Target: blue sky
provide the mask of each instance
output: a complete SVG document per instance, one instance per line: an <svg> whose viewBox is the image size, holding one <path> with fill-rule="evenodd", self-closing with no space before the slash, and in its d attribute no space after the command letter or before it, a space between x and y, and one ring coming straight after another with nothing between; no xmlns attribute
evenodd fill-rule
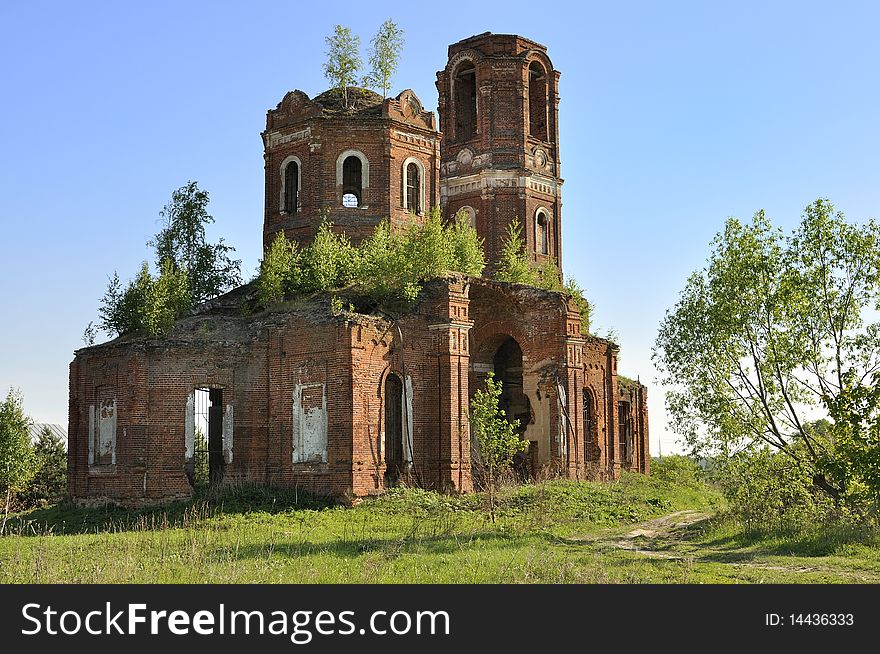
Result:
<svg viewBox="0 0 880 654"><path fill-rule="evenodd" d="M66 424L68 365L114 269L126 280L151 253L144 243L159 229L159 212L174 189L193 179L211 193L212 237L223 236L243 260L246 278L254 274L260 257L263 198L262 131L266 112L294 87L314 96L328 86L321 73L325 38L339 22L360 33L364 46L382 21L391 16L406 32L406 45L393 91L413 88L427 107L436 109L435 72L445 65L448 44L483 31L521 34L546 45L560 77L560 136L563 178L564 269L584 286L596 307L595 324L617 330L623 347L620 371L650 384L651 452L674 450L675 435L666 431L662 389L653 384L651 349L663 312L673 304L688 274L706 261L709 241L730 214L745 219L762 207L779 226L792 227L810 200L827 196L854 221L880 217L880 53L877 38L880 4L868 2L637 2L569 3L229 2L4 2L0 8L0 268L0 388L19 387L27 410L36 420Z"/></svg>

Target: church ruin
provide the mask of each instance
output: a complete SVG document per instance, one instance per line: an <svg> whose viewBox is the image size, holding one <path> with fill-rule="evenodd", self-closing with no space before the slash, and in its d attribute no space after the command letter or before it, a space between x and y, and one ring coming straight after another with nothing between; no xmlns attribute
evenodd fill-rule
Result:
<svg viewBox="0 0 880 654"><path fill-rule="evenodd" d="M348 498L378 493L404 480L430 489L465 492L473 489L472 444L468 420L469 399L491 370L503 383L502 405L510 417L519 418L529 447L518 467L530 476L546 471L576 479L615 479L623 469L649 473L646 387L618 375L616 344L581 332L580 314L564 294L457 274L427 282L412 310L403 316L331 312L328 295L319 295L254 313L242 313L241 304L255 295L249 284L197 307L161 339L135 334L77 351L70 368L69 423L69 491L74 501L136 505L190 498L198 485L256 483ZM507 225L517 216L523 222L527 253L536 267L552 256L562 264L561 179L558 146L558 78L545 47L520 36L485 33L450 45L447 66L437 74L440 126L410 89L386 100L368 91L355 91L353 108L344 109L337 90L312 97L293 90L268 114L263 139L265 158L264 247L281 231L294 242L309 243L327 211L334 227L359 243L386 217L395 228L426 217L429 207L439 205L446 219L464 211L483 240L489 269L497 259Z"/></svg>

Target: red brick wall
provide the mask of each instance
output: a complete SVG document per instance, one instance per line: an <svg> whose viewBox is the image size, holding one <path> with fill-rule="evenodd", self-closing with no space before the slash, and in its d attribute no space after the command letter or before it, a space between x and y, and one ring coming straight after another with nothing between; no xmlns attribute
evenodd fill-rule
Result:
<svg viewBox="0 0 880 654"><path fill-rule="evenodd" d="M278 231L283 230L288 238L304 243L310 243L320 223L322 210L326 210L337 231L347 233L356 244L368 236L382 219L389 218L397 229L410 219L408 208L404 208L402 180L403 163L410 157L418 158L424 170L424 205L418 219L423 219L428 209L439 204L439 135L436 130L433 113L421 110L415 113L411 107L420 104L411 91L406 91L396 98L387 100L374 113L327 116L303 94L290 93L267 117L267 128L263 135L266 184L265 189L264 248L269 245ZM344 151L352 149L361 151L369 162L369 186L364 188L360 208L342 207L342 189L337 184L337 159ZM292 154L302 162L299 207L297 212L281 211L282 163Z"/></svg>
<svg viewBox="0 0 880 654"><path fill-rule="evenodd" d="M450 45L448 66L437 74L441 128L443 132L441 155L441 199L445 216L450 217L465 205L476 209L478 232L485 242L488 262L496 262L507 225L516 217L523 226L527 252L538 265L546 259L537 246L534 227L536 211L542 206L552 214L548 253L561 263L561 184L558 149L558 72L554 71L544 46L518 36L487 33ZM459 65L465 61L473 62L476 72L477 100L477 124L475 136L465 143L455 133L457 107L452 82ZM547 72L548 141L542 141L529 135L529 65L537 61ZM473 155L463 160L459 158L465 148Z"/></svg>

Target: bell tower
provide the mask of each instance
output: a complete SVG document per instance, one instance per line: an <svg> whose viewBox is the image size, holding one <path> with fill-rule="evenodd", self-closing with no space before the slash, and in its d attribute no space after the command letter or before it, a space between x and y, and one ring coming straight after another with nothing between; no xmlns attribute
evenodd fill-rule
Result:
<svg viewBox="0 0 880 654"><path fill-rule="evenodd" d="M537 266L553 256L561 267L561 180L558 147L558 86L559 72L555 71L544 46L517 35L500 35L487 32L449 45L447 66L436 74L442 135L440 178L441 206L447 219L464 210L484 241L488 264L497 261L508 225L516 218L521 223L528 257Z"/></svg>

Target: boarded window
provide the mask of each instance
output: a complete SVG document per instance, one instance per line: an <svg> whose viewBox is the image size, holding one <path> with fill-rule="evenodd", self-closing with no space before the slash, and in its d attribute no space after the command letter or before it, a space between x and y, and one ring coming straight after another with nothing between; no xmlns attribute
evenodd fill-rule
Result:
<svg viewBox="0 0 880 654"><path fill-rule="evenodd" d="M536 250L539 254L546 255L549 253L549 219L545 212L539 211L536 217Z"/></svg>
<svg viewBox="0 0 880 654"><path fill-rule="evenodd" d="M116 402L114 398L102 397L100 393L96 404L90 406L89 417L91 439L90 437L89 461L91 465L111 465L116 463L116 437L117 419Z"/></svg>
<svg viewBox="0 0 880 654"><path fill-rule="evenodd" d="M343 163L343 187L342 191L343 195L343 206L348 207L359 207L362 202L362 163L359 157L352 155L346 158Z"/></svg>
<svg viewBox="0 0 880 654"><path fill-rule="evenodd" d="M292 161L285 167L284 190L284 210L288 213L294 213L297 211L299 186L299 167L296 161Z"/></svg>
<svg viewBox="0 0 880 654"><path fill-rule="evenodd" d="M457 70L454 79L455 115L455 137L458 142L470 141L475 135L476 131L476 72L474 66L469 62L464 62Z"/></svg>
<svg viewBox="0 0 880 654"><path fill-rule="evenodd" d="M529 132L532 137L547 142L547 77L541 64L537 62L532 62L529 67Z"/></svg>
<svg viewBox="0 0 880 654"><path fill-rule="evenodd" d="M421 213L420 198L421 183L420 176L420 172L417 164L411 162L407 165L406 172L406 205L409 210L414 213Z"/></svg>
<svg viewBox="0 0 880 654"><path fill-rule="evenodd" d="M327 417L325 388L323 384L296 385L293 410L294 426L293 463L326 463L328 458Z"/></svg>

